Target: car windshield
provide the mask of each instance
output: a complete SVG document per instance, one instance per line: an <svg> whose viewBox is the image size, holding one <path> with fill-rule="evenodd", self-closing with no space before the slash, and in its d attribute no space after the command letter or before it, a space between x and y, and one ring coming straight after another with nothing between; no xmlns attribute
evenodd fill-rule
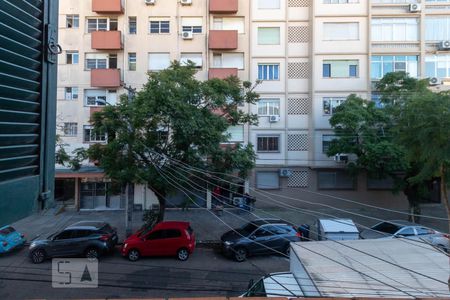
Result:
<svg viewBox="0 0 450 300"><path fill-rule="evenodd" d="M256 224L252 223L249 223L247 224L241 228L241 230L248 234L249 234L255 231L258 227Z"/></svg>
<svg viewBox="0 0 450 300"><path fill-rule="evenodd" d="M15 230L14 228L9 226L9 227L4 228L0 230L0 235L2 235L6 236L16 231Z"/></svg>
<svg viewBox="0 0 450 300"><path fill-rule="evenodd" d="M373 227L372 228L372 229L377 231L386 233L391 234L395 234L401 227L391 223L387 222L383 222Z"/></svg>
<svg viewBox="0 0 450 300"><path fill-rule="evenodd" d="M55 232L53 233L46 238L48 239L52 239L53 238L61 232Z"/></svg>

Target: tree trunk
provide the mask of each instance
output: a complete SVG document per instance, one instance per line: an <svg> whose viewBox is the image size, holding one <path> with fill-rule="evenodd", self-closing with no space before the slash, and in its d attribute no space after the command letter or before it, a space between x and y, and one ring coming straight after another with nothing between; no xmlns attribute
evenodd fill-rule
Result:
<svg viewBox="0 0 450 300"><path fill-rule="evenodd" d="M450 208L448 198L447 188L446 183L446 179L445 175L446 171L445 167L442 163L440 170L440 187L441 197L441 201L444 206L444 207L446 210L448 222L448 232L450 232Z"/></svg>
<svg viewBox="0 0 450 300"><path fill-rule="evenodd" d="M165 211L166 207L166 201L165 197L159 196L159 195L157 196L159 203L159 210L158 221L156 222L160 222L164 220Z"/></svg>
<svg viewBox="0 0 450 300"><path fill-rule="evenodd" d="M416 216L421 213L420 207L419 202L420 204L420 199L417 185L412 185L408 184L403 191L406 196L408 200L409 206L409 215L408 219L410 222L414 222L416 223L420 222L420 217Z"/></svg>

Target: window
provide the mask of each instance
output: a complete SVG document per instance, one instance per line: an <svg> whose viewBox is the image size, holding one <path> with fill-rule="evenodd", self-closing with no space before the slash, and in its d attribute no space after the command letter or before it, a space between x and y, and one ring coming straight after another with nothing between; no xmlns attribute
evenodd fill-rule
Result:
<svg viewBox="0 0 450 300"><path fill-rule="evenodd" d="M355 3L359 3L359 0L323 0L323 3L326 4L344 4ZM387 0L382 0L385 1Z"/></svg>
<svg viewBox="0 0 450 300"><path fill-rule="evenodd" d="M419 22L417 18L376 18L372 20L372 41L418 41L419 27Z"/></svg>
<svg viewBox="0 0 450 300"><path fill-rule="evenodd" d="M163 237L163 230L157 230L159 231L155 231L149 234L146 238L147 240L151 240L162 239Z"/></svg>
<svg viewBox="0 0 450 300"><path fill-rule="evenodd" d="M236 68L242 70L244 69L244 53L214 53L213 56L213 67L218 68Z"/></svg>
<svg viewBox="0 0 450 300"><path fill-rule="evenodd" d="M85 125L84 128L84 142L106 142L106 133L101 131L95 131L92 126L88 125Z"/></svg>
<svg viewBox="0 0 450 300"><path fill-rule="evenodd" d="M394 186L394 179L391 177L380 179L367 177L367 189L370 190L393 190Z"/></svg>
<svg viewBox="0 0 450 300"><path fill-rule="evenodd" d="M77 127L78 125L79 124L70 122L71 123L64 123L64 125L63 132L65 136L77 136Z"/></svg>
<svg viewBox="0 0 450 300"><path fill-rule="evenodd" d="M245 25L244 18L242 17L232 17L228 18L218 17L214 17L213 22L213 29L216 30L237 30L239 34L245 33Z"/></svg>
<svg viewBox="0 0 450 300"><path fill-rule="evenodd" d="M90 106L105 106L107 102L107 98L106 91L104 90L86 90L84 91L85 95L85 105Z"/></svg>
<svg viewBox="0 0 450 300"><path fill-rule="evenodd" d="M55 240L63 240L72 238L72 236L73 230L66 230L58 234L55 238Z"/></svg>
<svg viewBox="0 0 450 300"><path fill-rule="evenodd" d="M149 53L149 68L147 68L151 71L156 71L163 70L169 67L170 65L170 54L168 53Z"/></svg>
<svg viewBox="0 0 450 300"><path fill-rule="evenodd" d="M280 9L280 0L258 0L258 9Z"/></svg>
<svg viewBox="0 0 450 300"><path fill-rule="evenodd" d="M79 15L66 15L66 28L79 28Z"/></svg>
<svg viewBox="0 0 450 300"><path fill-rule="evenodd" d="M89 18L91 19L87 19L87 32L90 33L94 31L107 31L108 29L108 19L106 18Z"/></svg>
<svg viewBox="0 0 450 300"><path fill-rule="evenodd" d="M228 135L228 139L227 142L244 142L244 126L242 125L238 125L234 126L231 126L227 128L226 134Z"/></svg>
<svg viewBox="0 0 450 300"><path fill-rule="evenodd" d="M279 189L280 187L279 180L279 176L278 172L257 172L256 175L256 187L259 189Z"/></svg>
<svg viewBox="0 0 450 300"><path fill-rule="evenodd" d="M113 69L117 69L117 54L109 54L108 57L108 68Z"/></svg>
<svg viewBox="0 0 450 300"><path fill-rule="evenodd" d="M334 170L332 171L318 171L318 189L354 189L356 185L356 180L344 170Z"/></svg>
<svg viewBox="0 0 450 300"><path fill-rule="evenodd" d="M74 100L78 99L78 88L76 87L66 87L65 90L65 94L64 99L67 100Z"/></svg>
<svg viewBox="0 0 450 300"><path fill-rule="evenodd" d="M323 114L326 115L331 115L334 113L334 109L343 103L346 99L345 97L324 97L323 100Z"/></svg>
<svg viewBox="0 0 450 300"><path fill-rule="evenodd" d="M401 71L407 72L412 77L418 77L418 56L372 56L371 67L371 79L381 79L385 75L390 72L394 72Z"/></svg>
<svg viewBox="0 0 450 300"><path fill-rule="evenodd" d="M258 64L258 79L261 80L279 80L279 64Z"/></svg>
<svg viewBox="0 0 450 300"><path fill-rule="evenodd" d="M280 100L278 99L260 99L257 104L258 108L258 116L280 115Z"/></svg>
<svg viewBox="0 0 450 300"><path fill-rule="evenodd" d="M104 69L108 68L108 55L103 53L88 53L84 56L86 57L85 62L85 68L86 70L97 69Z"/></svg>
<svg viewBox="0 0 450 300"><path fill-rule="evenodd" d="M170 21L166 20L150 20L149 26L150 26L149 31L152 35L153 34L170 33Z"/></svg>
<svg viewBox="0 0 450 300"><path fill-rule="evenodd" d="M198 33L198 34L202 33L202 25L203 21L201 17L182 17L181 23L182 25L182 31L185 32L189 32Z"/></svg>
<svg viewBox="0 0 450 300"><path fill-rule="evenodd" d="M189 61L190 61L195 64L195 67L201 69L203 64L202 57L202 53L181 53L180 62L181 64L185 64L187 65Z"/></svg>
<svg viewBox="0 0 450 300"><path fill-rule="evenodd" d="M425 20L425 28L426 32L425 33L426 41L435 41L450 40L450 17L446 16L433 17L427 16Z"/></svg>
<svg viewBox="0 0 450 300"><path fill-rule="evenodd" d="M182 31L184 32L201 33L202 33L202 26L182 26Z"/></svg>
<svg viewBox="0 0 450 300"><path fill-rule="evenodd" d="M407 227L402 229L395 235L400 236L415 236L415 232L413 227Z"/></svg>
<svg viewBox="0 0 450 300"><path fill-rule="evenodd" d="M416 228L417 235L422 235L433 234L437 233L433 230L425 227L416 227L415 230Z"/></svg>
<svg viewBox="0 0 450 300"><path fill-rule="evenodd" d="M128 53L128 70L131 71L136 71L136 53Z"/></svg>
<svg viewBox="0 0 450 300"><path fill-rule="evenodd" d="M137 17L129 17L128 20L129 34L137 34Z"/></svg>
<svg viewBox="0 0 450 300"><path fill-rule="evenodd" d="M427 55L425 58L425 73L427 77L436 77L441 79L450 77L450 55Z"/></svg>
<svg viewBox="0 0 450 300"><path fill-rule="evenodd" d="M324 26L323 31L324 37L323 35L323 40L328 41L336 41L355 40L359 40L359 23L355 22L348 23L344 23L340 22L341 23L324 23L323 26Z"/></svg>
<svg viewBox="0 0 450 300"><path fill-rule="evenodd" d="M257 139L257 152L279 152L279 141L280 137L278 136L258 136Z"/></svg>
<svg viewBox="0 0 450 300"><path fill-rule="evenodd" d="M79 62L79 55L78 51L66 51L66 64L78 64Z"/></svg>
<svg viewBox="0 0 450 300"><path fill-rule="evenodd" d="M337 138L336 137L335 135L322 135L322 152L325 154L327 154L330 145L333 140Z"/></svg>
<svg viewBox="0 0 450 300"><path fill-rule="evenodd" d="M253 234L257 237L264 237L271 236L273 235L269 228L265 229L267 228L261 228L259 229Z"/></svg>
<svg viewBox="0 0 450 300"><path fill-rule="evenodd" d="M390 234L393 234L397 232L400 228L398 225L393 224L389 222L382 222L372 227L373 230Z"/></svg>
<svg viewBox="0 0 450 300"><path fill-rule="evenodd" d="M258 44L261 45L279 45L280 43L280 28L278 27L258 27Z"/></svg>
<svg viewBox="0 0 450 300"><path fill-rule="evenodd" d="M356 60L323 60L323 78L339 78L358 77L358 64L360 63Z"/></svg>
<svg viewBox="0 0 450 300"><path fill-rule="evenodd" d="M165 237L163 238L176 238L181 237L181 232L179 230L175 229L166 229L168 230L164 230L163 236Z"/></svg>

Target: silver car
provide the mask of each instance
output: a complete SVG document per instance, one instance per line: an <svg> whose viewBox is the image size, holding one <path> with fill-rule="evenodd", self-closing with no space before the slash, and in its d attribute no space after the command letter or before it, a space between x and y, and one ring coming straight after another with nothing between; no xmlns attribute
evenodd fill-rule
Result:
<svg viewBox="0 0 450 300"><path fill-rule="evenodd" d="M399 238L403 237L408 239L419 240L426 242L447 252L449 251L449 237L448 235L418 224L402 220L393 220L391 221L387 221L381 222L373 226L369 229L366 229L360 232L360 237L363 239L392 238Z"/></svg>

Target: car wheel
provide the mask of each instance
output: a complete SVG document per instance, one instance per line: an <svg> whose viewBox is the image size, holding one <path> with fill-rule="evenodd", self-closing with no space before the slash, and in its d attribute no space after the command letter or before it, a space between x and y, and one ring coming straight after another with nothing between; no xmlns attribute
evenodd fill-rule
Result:
<svg viewBox="0 0 450 300"><path fill-rule="evenodd" d="M97 248L88 248L85 252L85 254L86 258L91 259L98 259L100 255L99 256L99 252Z"/></svg>
<svg viewBox="0 0 450 300"><path fill-rule="evenodd" d="M182 261L186 261L189 257L189 252L186 248L182 248L178 250L177 254L177 258Z"/></svg>
<svg viewBox="0 0 450 300"><path fill-rule="evenodd" d="M140 256L140 254L138 250L134 249L133 249L128 252L128 259L131 261L135 261L139 260Z"/></svg>
<svg viewBox="0 0 450 300"><path fill-rule="evenodd" d="M44 250L42 249L35 249L31 254L31 258L33 263L37 264L41 263L45 260L46 256L46 254Z"/></svg>
<svg viewBox="0 0 450 300"><path fill-rule="evenodd" d="M241 262L245 261L247 257L248 254L246 249L244 248L237 248L234 253L234 257L236 261Z"/></svg>

